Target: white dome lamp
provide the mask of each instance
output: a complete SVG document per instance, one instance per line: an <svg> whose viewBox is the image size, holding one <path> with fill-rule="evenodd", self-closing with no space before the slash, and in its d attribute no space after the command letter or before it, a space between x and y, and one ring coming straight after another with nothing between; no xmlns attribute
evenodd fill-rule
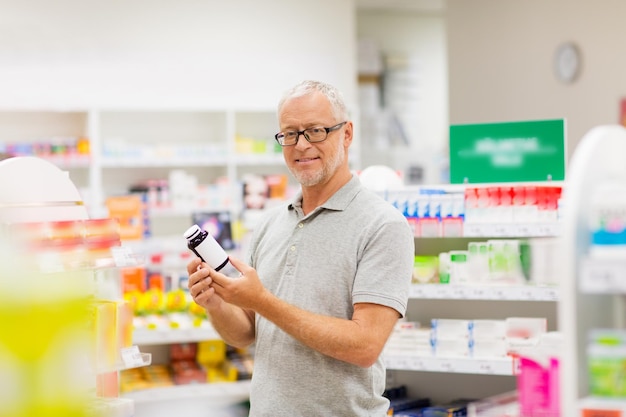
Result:
<svg viewBox="0 0 626 417"><path fill-rule="evenodd" d="M367 188L375 192L383 192L391 190L398 189L403 187L403 181L398 172L387 166L381 165L373 165L362 170L359 176L362 184Z"/></svg>

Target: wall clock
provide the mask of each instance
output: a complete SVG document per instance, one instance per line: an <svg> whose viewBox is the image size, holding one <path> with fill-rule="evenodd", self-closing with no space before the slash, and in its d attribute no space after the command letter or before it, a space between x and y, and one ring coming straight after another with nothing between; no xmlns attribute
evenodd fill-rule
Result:
<svg viewBox="0 0 626 417"><path fill-rule="evenodd" d="M555 72L558 80L564 83L571 83L575 81L580 74L582 63L582 59L580 49L572 42L564 42L558 46L555 52L554 59Z"/></svg>

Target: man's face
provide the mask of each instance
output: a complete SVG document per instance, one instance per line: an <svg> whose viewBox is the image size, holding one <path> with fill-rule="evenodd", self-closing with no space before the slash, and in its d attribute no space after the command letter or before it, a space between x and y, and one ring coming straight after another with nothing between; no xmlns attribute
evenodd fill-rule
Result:
<svg viewBox="0 0 626 417"><path fill-rule="evenodd" d="M347 167L347 150L351 142L351 124L347 124L334 131L331 131L323 142L309 143L302 134L296 145L283 147L283 153L287 167L302 186L308 187L326 183L343 166ZM313 127L331 127L343 121L335 119L330 102L320 93L314 93L309 95L288 100L283 106L279 114L280 126L281 131L299 131Z"/></svg>

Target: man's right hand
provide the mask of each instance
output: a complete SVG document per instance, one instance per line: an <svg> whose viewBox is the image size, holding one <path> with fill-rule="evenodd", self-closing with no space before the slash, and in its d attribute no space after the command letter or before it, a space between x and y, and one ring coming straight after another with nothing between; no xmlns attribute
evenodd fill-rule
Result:
<svg viewBox="0 0 626 417"><path fill-rule="evenodd" d="M217 295L212 287L213 281L210 275L216 272L205 263L198 258L194 258L187 264L187 271L189 275L188 288L191 295L195 303L206 309L208 312L219 307L223 300Z"/></svg>

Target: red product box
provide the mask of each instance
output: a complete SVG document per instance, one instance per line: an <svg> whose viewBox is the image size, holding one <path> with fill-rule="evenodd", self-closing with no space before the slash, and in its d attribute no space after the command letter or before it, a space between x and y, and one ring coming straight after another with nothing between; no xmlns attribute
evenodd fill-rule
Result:
<svg viewBox="0 0 626 417"><path fill-rule="evenodd" d="M178 344L172 344L170 348L170 357L172 361L176 361L185 360L195 361L196 356L197 352L197 343L180 343Z"/></svg>

